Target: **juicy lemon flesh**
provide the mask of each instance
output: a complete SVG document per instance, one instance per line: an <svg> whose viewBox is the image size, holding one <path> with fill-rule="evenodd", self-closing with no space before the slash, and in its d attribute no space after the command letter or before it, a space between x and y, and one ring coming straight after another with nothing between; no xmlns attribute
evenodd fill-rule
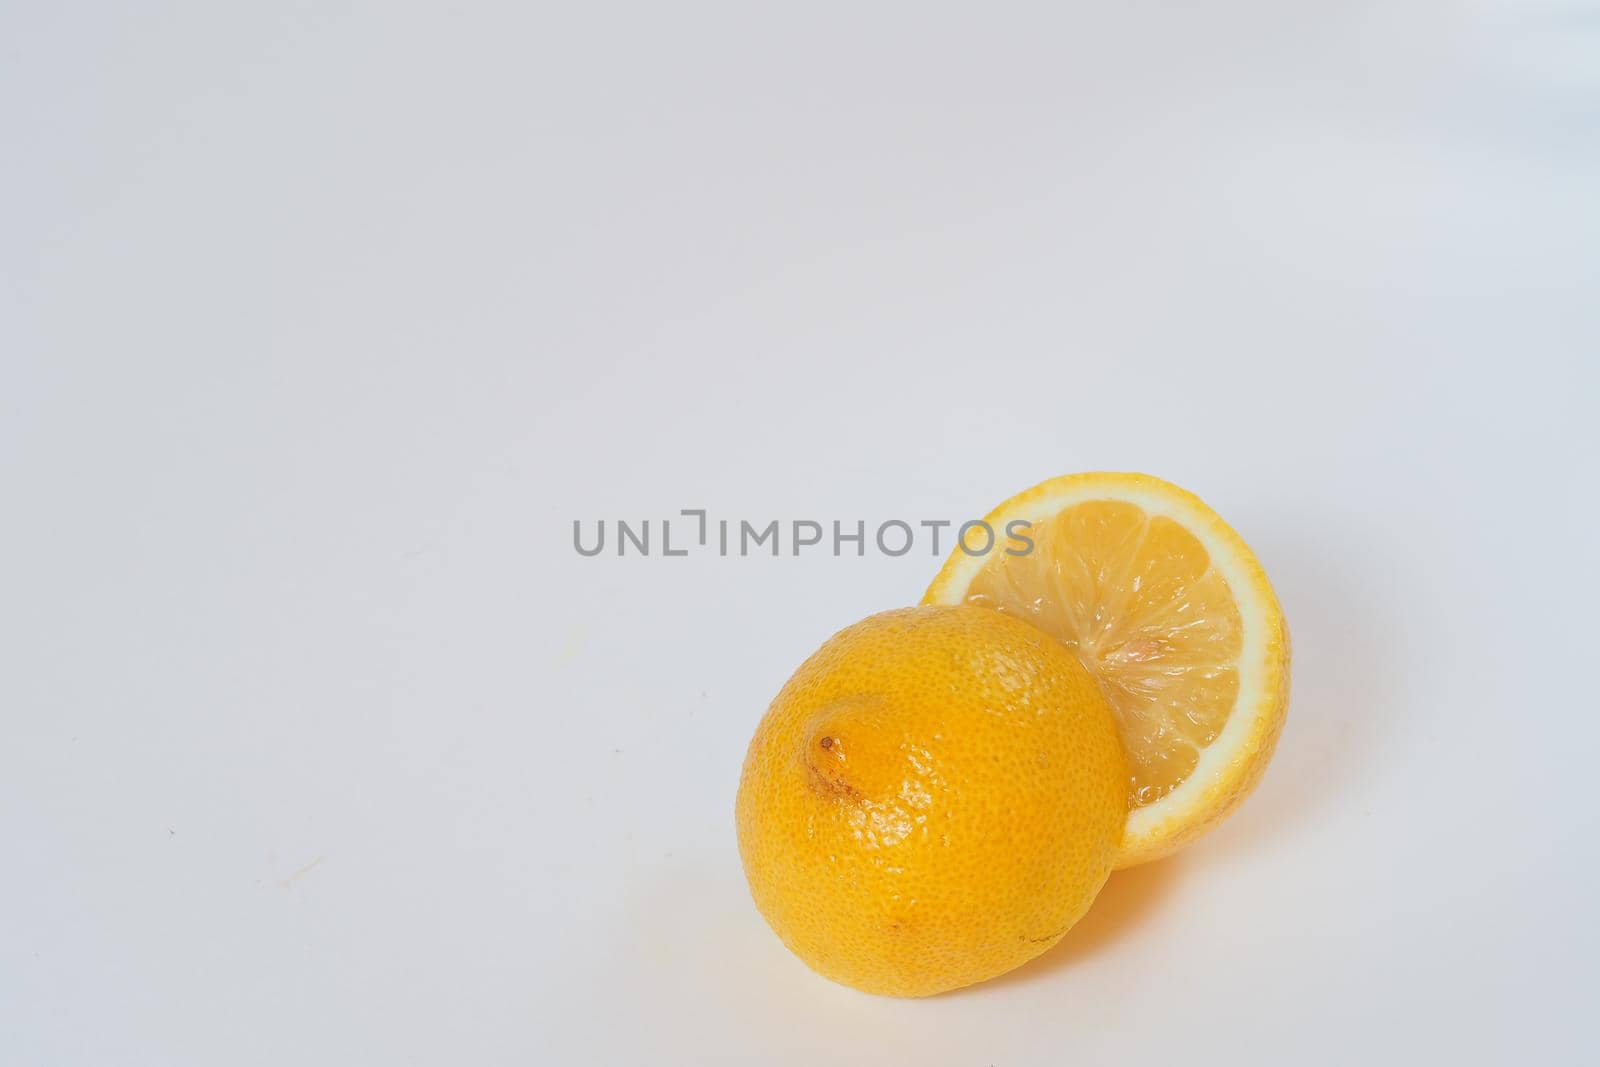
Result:
<svg viewBox="0 0 1600 1067"><path fill-rule="evenodd" d="M1137 808L1160 801L1193 772L1202 752L1219 735L1238 696L1242 629L1236 601L1203 545L1180 524L1122 500L1080 502L1032 525L1033 550L1024 556L994 555L968 586L965 601L1023 619L1051 635L1072 650L1098 681L1116 716L1127 757L1129 807Z"/></svg>
<svg viewBox="0 0 1600 1067"><path fill-rule="evenodd" d="M828 978L867 992L900 996L927 996L992 978L1046 951L1086 912L1119 855L1127 812L1125 765L1112 712L1096 683L1070 652L1038 628L971 605L912 607L875 615L835 635L801 666L771 704L749 745L735 805L741 859L757 908L785 944L808 965Z"/></svg>

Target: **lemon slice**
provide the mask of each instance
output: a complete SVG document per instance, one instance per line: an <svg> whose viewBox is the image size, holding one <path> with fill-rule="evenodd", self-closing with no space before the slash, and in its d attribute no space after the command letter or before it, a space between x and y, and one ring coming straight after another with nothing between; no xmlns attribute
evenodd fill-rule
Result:
<svg viewBox="0 0 1600 1067"><path fill-rule="evenodd" d="M1026 553L1015 539L986 554L971 555L958 544L924 596L924 604L976 604L1029 621L1070 647L1096 678L1115 711L1129 764L1129 817L1116 867L1127 867L1170 854L1217 824L1254 788L1264 771L1286 718L1289 678L1289 636L1278 602L1255 555L1233 530L1194 494L1146 474L1088 473L1057 477L1009 499L986 517L999 536L1013 529L1033 543Z"/></svg>

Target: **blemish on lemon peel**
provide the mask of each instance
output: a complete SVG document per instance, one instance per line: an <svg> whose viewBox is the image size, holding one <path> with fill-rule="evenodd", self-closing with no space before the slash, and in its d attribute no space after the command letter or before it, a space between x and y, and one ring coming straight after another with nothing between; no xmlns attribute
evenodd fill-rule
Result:
<svg viewBox="0 0 1600 1067"><path fill-rule="evenodd" d="M807 773L807 781L813 790L819 794L847 800L860 799L860 794L838 770L825 764L821 765L808 759L803 761Z"/></svg>

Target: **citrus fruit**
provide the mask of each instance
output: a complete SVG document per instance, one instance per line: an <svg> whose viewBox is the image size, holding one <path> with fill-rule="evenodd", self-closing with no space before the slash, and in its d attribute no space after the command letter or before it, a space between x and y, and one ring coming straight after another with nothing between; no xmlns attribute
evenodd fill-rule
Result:
<svg viewBox="0 0 1600 1067"><path fill-rule="evenodd" d="M735 808L740 852L755 904L782 941L807 964L828 978L868 992L901 996L931 995L994 977L1047 950L1084 914L1111 871L1126 815L1126 771L1112 713L1096 684L1068 649L1034 627L980 607L910 607L874 615L836 634L800 667L771 704L748 747Z"/></svg>
<svg viewBox="0 0 1600 1067"><path fill-rule="evenodd" d="M1278 602L1257 559L1240 537L1197 497L1167 482L1141 474L1087 473L1054 478L1003 503L986 518L996 531L1022 521L1032 550L1010 540L1008 550L972 556L958 544L923 598L925 604L971 604L1026 620L1069 647L1098 681L1117 718L1128 761L1129 815L1118 868L1168 855L1215 825L1259 782L1285 722L1289 681L1289 636Z"/></svg>

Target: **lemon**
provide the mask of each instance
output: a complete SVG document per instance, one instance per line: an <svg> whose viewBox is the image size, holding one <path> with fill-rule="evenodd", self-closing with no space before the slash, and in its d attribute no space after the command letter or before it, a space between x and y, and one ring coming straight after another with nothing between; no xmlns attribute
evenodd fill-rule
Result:
<svg viewBox="0 0 1600 1067"><path fill-rule="evenodd" d="M921 997L976 983L1009 970L1048 949L1082 916L1105 881L1117 856L1126 814L1126 769L1111 710L1095 682L1066 647L1033 626L975 606L906 608L875 615L836 634L802 665L773 701L749 745L735 806L739 848L755 904L782 941L809 966L828 978L871 993Z"/></svg>
<svg viewBox="0 0 1600 1067"><path fill-rule="evenodd" d="M987 517L993 529L1026 521L1033 549L1023 554L953 552L925 595L924 604L972 604L1026 620L1070 647L1100 684L1116 715L1128 760L1129 815L1118 868L1167 855L1216 825L1255 787L1266 767L1286 719L1289 681L1289 635L1277 599L1256 557L1239 536L1197 497L1165 481L1139 474L1087 473L1055 478L1006 501Z"/></svg>

